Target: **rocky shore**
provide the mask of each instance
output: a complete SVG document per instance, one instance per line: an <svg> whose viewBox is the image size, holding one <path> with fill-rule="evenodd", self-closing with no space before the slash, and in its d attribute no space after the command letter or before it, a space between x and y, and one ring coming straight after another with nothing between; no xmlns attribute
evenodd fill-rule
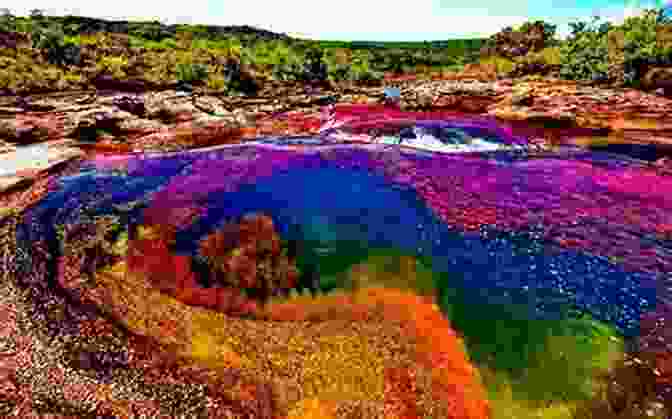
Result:
<svg viewBox="0 0 672 419"><path fill-rule="evenodd" d="M385 86L370 87L347 84L315 88L302 85L274 83L267 86L256 96L223 96L197 87L178 91L127 92L106 90L88 90L26 96L0 96L0 158L7 163L0 177L0 191L31 181L35 173L91 150L116 152L175 151L242 141L265 135L316 134L323 122L321 109L329 103L382 104L385 99ZM400 89L399 108L410 112L444 111L491 117L526 133L531 128L549 137L562 130L583 130L581 142L592 136L607 137L613 142L672 146L672 99L632 89L603 88L555 79L534 79L481 81L475 78L444 80L414 80L409 78L386 83ZM40 159L27 159L16 153L29 153L29 146L42 143L40 150L47 150Z"/></svg>

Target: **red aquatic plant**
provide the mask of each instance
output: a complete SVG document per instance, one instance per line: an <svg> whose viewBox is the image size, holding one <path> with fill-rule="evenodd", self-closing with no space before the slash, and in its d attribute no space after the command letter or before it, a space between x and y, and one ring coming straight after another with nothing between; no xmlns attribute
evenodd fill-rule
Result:
<svg viewBox="0 0 672 419"><path fill-rule="evenodd" d="M284 253L279 235L275 231L273 222L270 217L261 215L245 216L239 224L227 224L204 239L199 245L199 253L207 262L211 275L216 285L248 289L259 295L262 300L267 298L281 291L285 291L296 286L298 278L298 272L293 263Z"/></svg>
<svg viewBox="0 0 672 419"><path fill-rule="evenodd" d="M257 300L264 300L271 296L294 287L298 279L298 271L291 260L284 253L279 236L275 231L272 220L268 217L255 215L244 218L239 224L228 224L207 237L200 244L199 253L207 263L211 286L202 286L192 268L192 256L178 255L171 250L176 228L158 225L142 228L146 235L131 241L127 258L129 269L147 275L149 279L160 291L175 297L186 304L200 306L227 313L251 313L257 311ZM242 293L243 288L251 292L253 298L246 298Z"/></svg>
<svg viewBox="0 0 672 419"><path fill-rule="evenodd" d="M402 419L421 419L417 406L417 402L419 394L412 372L408 369L400 368L385 368L385 407L388 415Z"/></svg>
<svg viewBox="0 0 672 419"><path fill-rule="evenodd" d="M435 305L429 303L426 299L413 294L399 290L379 288L367 290L367 304L382 307L386 319L397 320L408 324L408 330L416 336L418 348L418 363L432 370L432 388L434 397L444 402L448 408L448 418L490 418L490 408L484 390L479 382L476 369L468 360L462 345L448 321L441 313Z"/></svg>

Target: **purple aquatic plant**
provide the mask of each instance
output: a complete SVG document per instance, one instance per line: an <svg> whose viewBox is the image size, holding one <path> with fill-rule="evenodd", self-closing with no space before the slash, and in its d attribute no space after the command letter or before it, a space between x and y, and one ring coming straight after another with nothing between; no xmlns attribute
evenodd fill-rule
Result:
<svg viewBox="0 0 672 419"><path fill-rule="evenodd" d="M341 144L325 141L319 145L249 144L167 155L124 156L118 160L99 159L87 165L87 171L62 180L62 187L27 212L17 234L22 255L17 264L27 286L47 294L56 281L47 277L58 274L58 254L68 243L57 243L55 227L86 223L92 215L119 214L118 206L141 201L145 206L128 217L133 223L161 225L177 233L176 248L188 254L190 241L196 243L226 222L252 212L268 213L282 236L297 224L326 248L342 238L401 248L437 259L439 267L476 294L517 298L543 308L555 298L563 298L637 335L641 315L645 344L669 347L668 319L672 310L668 272L672 272L672 179L643 164L593 153L559 153L531 157L522 153L506 152L457 155L425 153L377 144ZM438 122L427 116L416 120L400 111L386 110L384 116L365 112L365 107L334 112L350 113L346 126L355 133L389 123L393 125L404 119L422 127L449 126L471 135L491 135L506 144L518 144L522 140L485 120Z"/></svg>

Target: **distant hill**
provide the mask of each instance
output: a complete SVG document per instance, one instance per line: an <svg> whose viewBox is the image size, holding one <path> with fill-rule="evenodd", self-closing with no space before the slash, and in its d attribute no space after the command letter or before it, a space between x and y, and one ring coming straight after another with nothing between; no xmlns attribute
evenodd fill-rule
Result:
<svg viewBox="0 0 672 419"><path fill-rule="evenodd" d="M351 50L384 51L432 51L432 54L446 54L470 57L480 50L486 40L477 38L471 39L454 39L450 40L415 42L393 41L342 41L314 40L293 37L284 33L279 33L247 25L232 25L226 26L194 24L165 24L157 20L149 21L136 21L114 20L71 15L61 16L49 16L36 14L29 17L16 17L16 21L41 26L56 24L62 28L66 35L73 36L88 33L109 33L126 34L152 41L159 42L167 38L175 38L177 33L185 29L193 33L195 38L214 40L220 40L234 36L242 41L244 45L253 44L259 41L267 41L282 40L302 47L339 48L346 48Z"/></svg>
<svg viewBox="0 0 672 419"><path fill-rule="evenodd" d="M458 39L435 41L332 41L328 40L320 41L312 41L318 43L321 47L328 48L349 48L354 50L359 49L409 49L413 50L424 49L448 49L471 50L478 50L487 39L476 38L471 39Z"/></svg>
<svg viewBox="0 0 672 419"><path fill-rule="evenodd" d="M157 21L130 21L110 20L78 16L67 15L65 16L45 16L37 19L33 18L31 20L41 20L46 23L54 22L63 26L67 34L72 35L84 33L94 33L105 32L138 35L148 39L159 41L164 38L174 37L180 28L188 27L201 33L205 36L212 39L226 37L231 35L267 40L292 40L293 38L283 33L278 33L246 25L221 26L213 25L191 25L177 24L167 25ZM29 19L26 17L20 17L17 19Z"/></svg>
<svg viewBox="0 0 672 419"><path fill-rule="evenodd" d="M150 40L159 41L165 38L173 38L181 28L187 28L203 37L210 39L218 39L234 36L245 39L264 40L276 40L295 41L301 43L316 44L324 48L377 49L458 49L477 50L486 39L459 39L436 41L413 42L399 41L338 41L301 39L292 37L284 33L280 33L247 25L231 25L227 26L192 24L173 24L169 25L156 21L135 21L113 20L80 16L67 15L65 16L17 17L17 20L29 20L43 24L56 23L62 26L68 35L103 32L128 34L142 37Z"/></svg>

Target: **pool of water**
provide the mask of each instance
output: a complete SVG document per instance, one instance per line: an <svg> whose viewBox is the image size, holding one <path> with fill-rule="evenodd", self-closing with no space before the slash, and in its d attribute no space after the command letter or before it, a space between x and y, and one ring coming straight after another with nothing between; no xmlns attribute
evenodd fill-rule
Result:
<svg viewBox="0 0 672 419"><path fill-rule="evenodd" d="M605 151L566 148L544 153L528 153L524 138L510 136L499 128L466 121L428 121L380 122L377 128L403 143L367 141L345 144L331 131L319 137L265 138L253 143L180 153L96 158L83 164L78 174L62 178L58 188L25 213L17 231L17 245L23 256L17 268L27 276L38 265L46 272L42 279L56 274L55 261L64 244L59 242L59 226L85 223L100 215L116 215L127 228L145 224L171 225L176 232L173 252L196 257L200 240L224 224L251 214L269 215L283 240L303 243L300 257L302 270L311 274L300 281L298 286L325 293L341 286L338 274L367 261L372 253L410 255L431 272L430 291L435 294L444 313L467 338L472 359L497 371L521 371L540 354L531 347L545 344L552 326L590 318L588 339L608 336L634 350L643 344L668 352L672 345L666 324L672 304L672 177L662 175L645 163L650 154L627 157ZM32 244L42 242L52 256L39 262ZM342 135L363 135L356 128L341 128ZM546 325L544 331L537 333L534 325ZM533 384L519 391L533 391Z"/></svg>

